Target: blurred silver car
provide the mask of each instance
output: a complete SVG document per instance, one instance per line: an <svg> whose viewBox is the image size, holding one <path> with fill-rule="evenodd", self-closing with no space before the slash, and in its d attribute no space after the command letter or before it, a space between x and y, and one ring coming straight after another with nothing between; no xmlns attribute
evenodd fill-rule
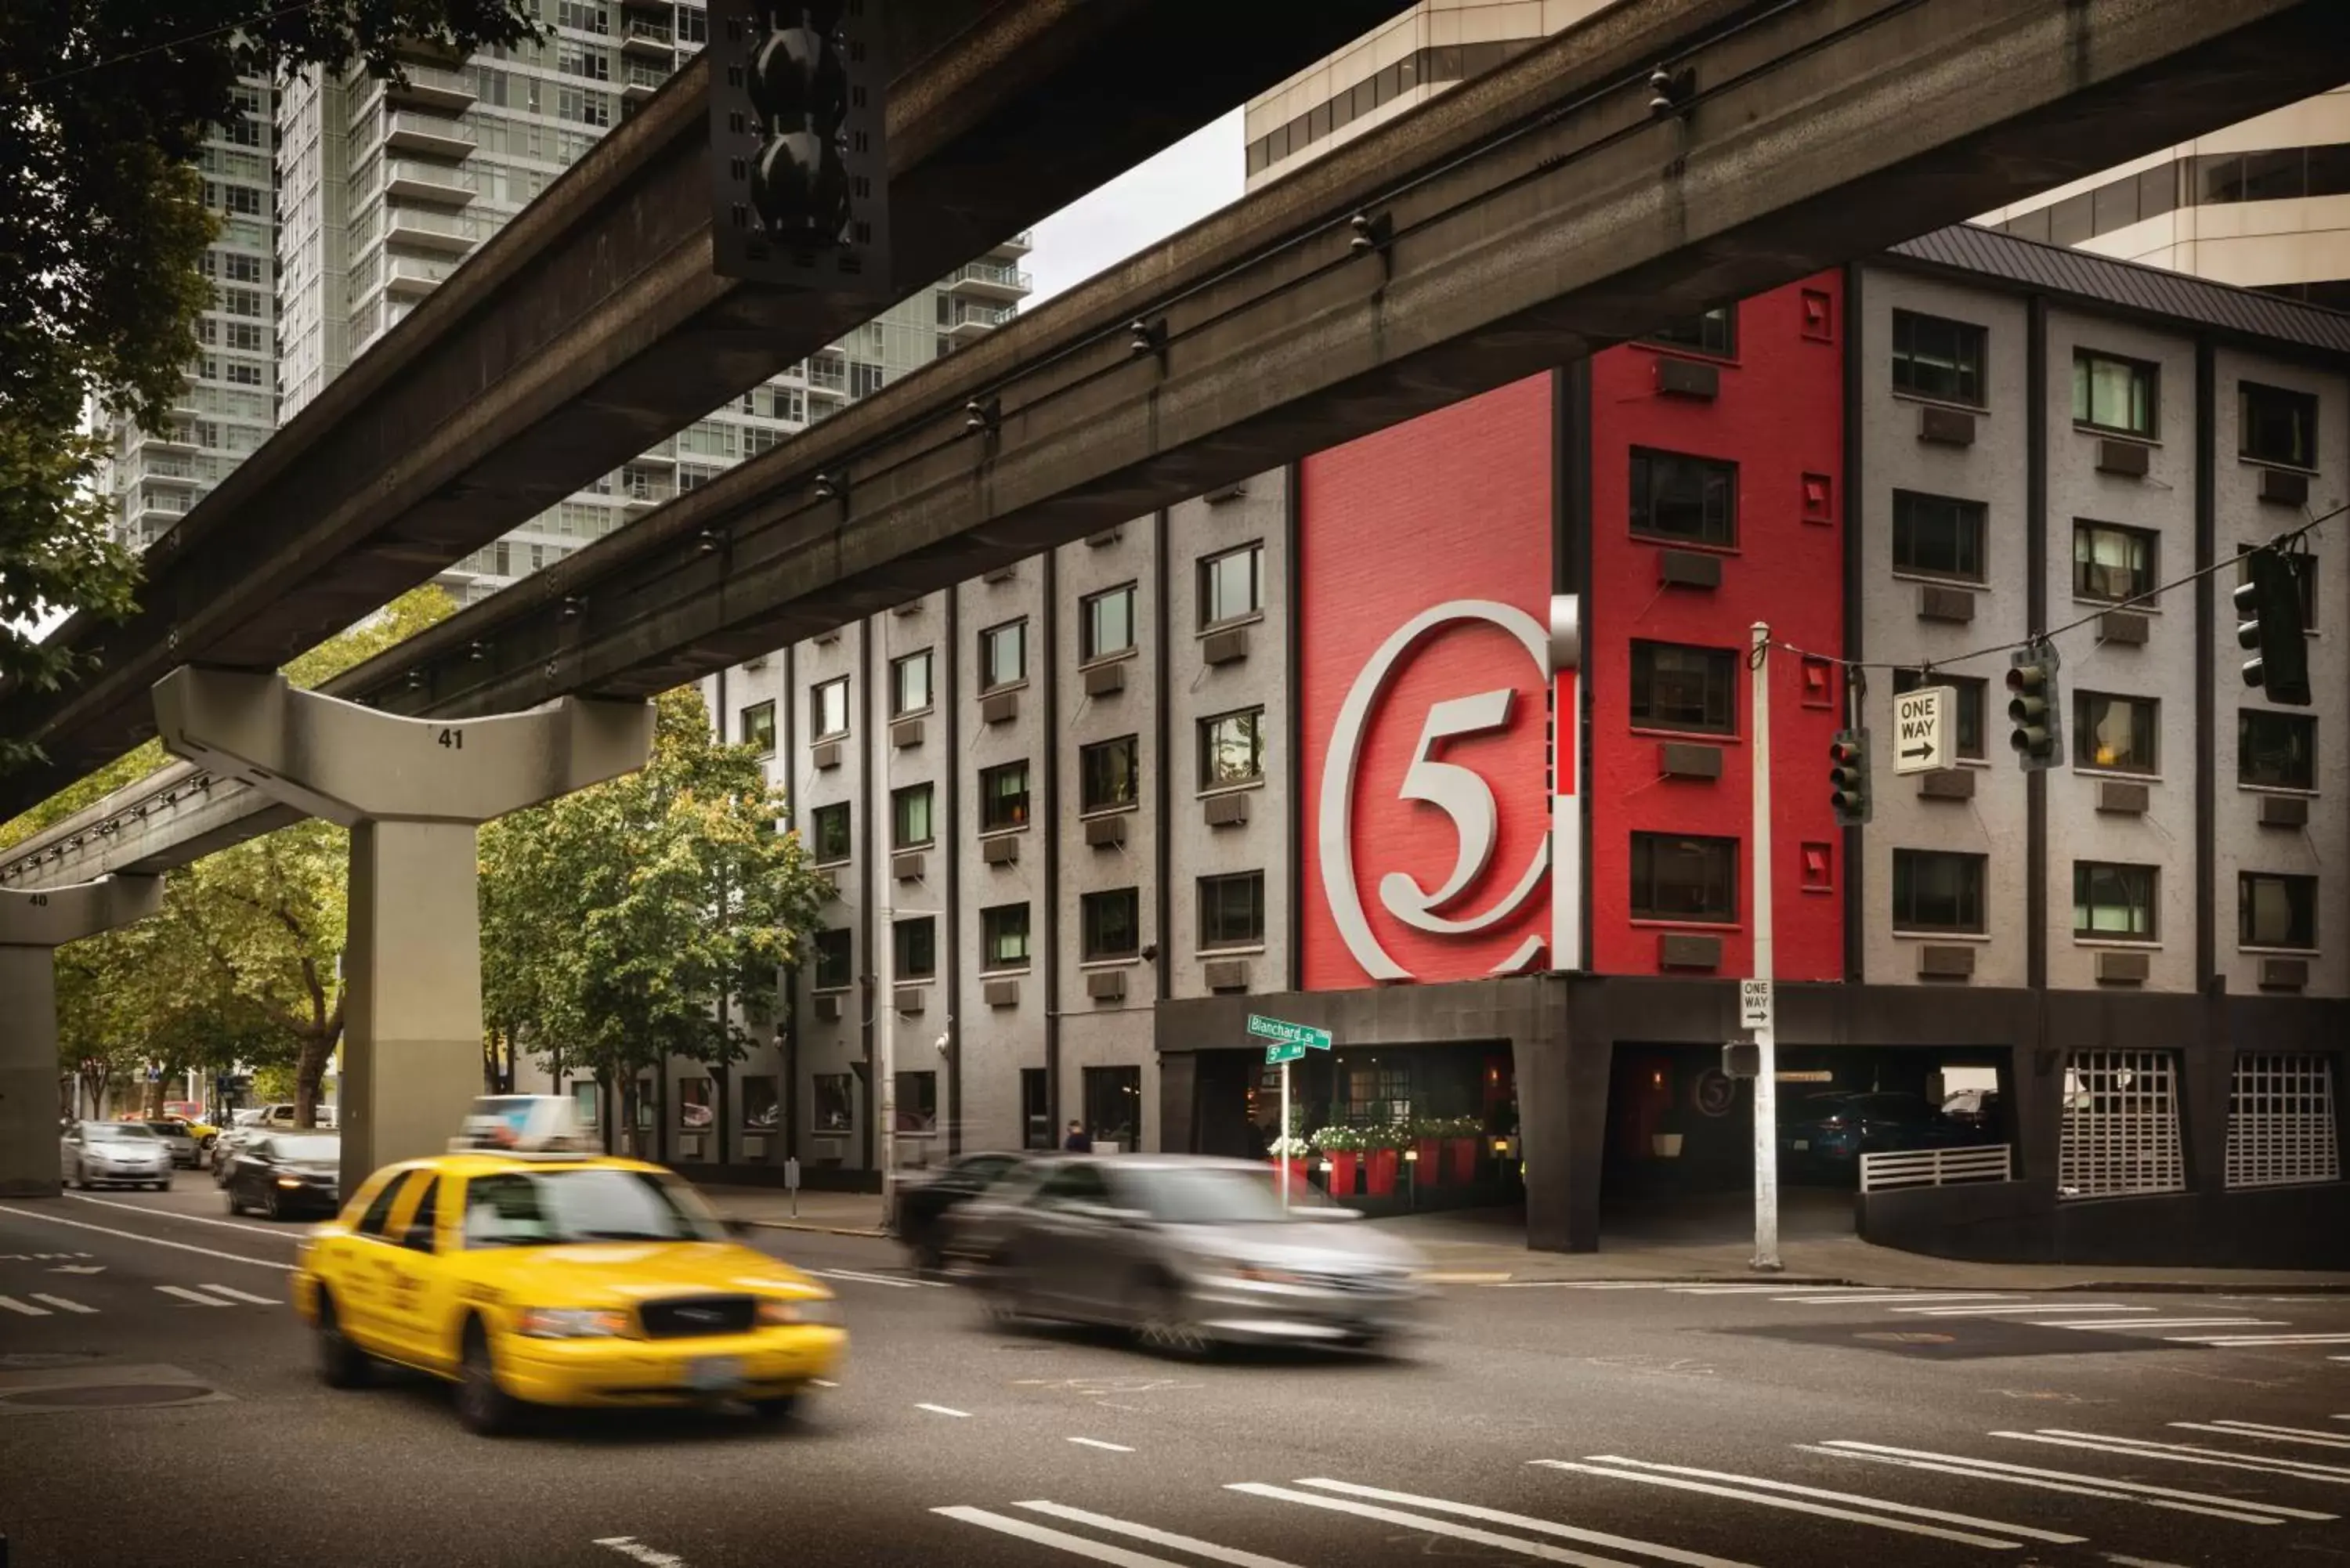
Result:
<svg viewBox="0 0 2350 1568"><path fill-rule="evenodd" d="M171 1151L144 1122L78 1122L66 1130L61 1140L61 1177L68 1185L88 1189L101 1185L143 1186L162 1191L171 1186L173 1165Z"/></svg>
<svg viewBox="0 0 2350 1568"><path fill-rule="evenodd" d="M1407 1243L1358 1223L1359 1214L1319 1201L1284 1210L1267 1165L1193 1156L1050 1157L1027 1162L945 1217L947 1265L983 1292L991 1315L1095 1323L1127 1328L1145 1345L1181 1354L1249 1341L1373 1346L1413 1327L1426 1293L1414 1282L1422 1260Z"/></svg>

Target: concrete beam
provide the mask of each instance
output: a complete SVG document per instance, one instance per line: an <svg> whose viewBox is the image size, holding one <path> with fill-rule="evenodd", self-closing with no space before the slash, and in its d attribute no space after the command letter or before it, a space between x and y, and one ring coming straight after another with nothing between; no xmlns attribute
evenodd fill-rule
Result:
<svg viewBox="0 0 2350 1568"><path fill-rule="evenodd" d="M41 743L51 763L0 778L0 818L30 805L152 733L148 688L180 663L271 670L727 400L876 315L877 301L737 283L711 274L705 61L698 58L491 241L151 549L138 612L116 626L76 616L52 638L94 657L99 671L57 691L0 691L0 731ZM891 47L907 64L891 82L889 116L895 292L911 293L1401 10L1407 0L1328 0L1286 7L1214 0L911 0L888 7Z"/></svg>

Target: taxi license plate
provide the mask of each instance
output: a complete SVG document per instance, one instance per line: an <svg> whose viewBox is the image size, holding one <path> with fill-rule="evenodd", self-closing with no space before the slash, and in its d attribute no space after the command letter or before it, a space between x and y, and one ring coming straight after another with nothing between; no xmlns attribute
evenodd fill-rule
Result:
<svg viewBox="0 0 2350 1568"><path fill-rule="evenodd" d="M1793 1149L1797 1152L1805 1152L1809 1150L1810 1145L1808 1140L1798 1139L1791 1141Z"/></svg>
<svg viewBox="0 0 2350 1568"><path fill-rule="evenodd" d="M703 1357L691 1361L687 1370L690 1388L698 1393L724 1393L740 1387L744 1380L742 1366L738 1359L732 1357Z"/></svg>

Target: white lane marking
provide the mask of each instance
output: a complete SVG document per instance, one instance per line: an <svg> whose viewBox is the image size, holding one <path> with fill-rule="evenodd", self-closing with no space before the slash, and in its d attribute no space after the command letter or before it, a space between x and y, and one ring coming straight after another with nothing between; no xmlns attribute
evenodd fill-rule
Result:
<svg viewBox="0 0 2350 1568"><path fill-rule="evenodd" d="M187 1251L247 1265L294 1272L293 1264L268 1260L256 1259L186 1243L6 1206L0 1204L0 1213L75 1228L164 1248Z"/></svg>
<svg viewBox="0 0 2350 1568"><path fill-rule="evenodd" d="M2161 1318L2140 1318L2126 1320L2102 1320L2092 1322L2066 1322L2051 1325L2079 1330L2126 1328L2166 1328L2226 1326L2279 1326L2276 1321L2244 1318L2176 1319Z"/></svg>
<svg viewBox="0 0 2350 1568"><path fill-rule="evenodd" d="M2210 1505L2237 1511L2270 1514L2309 1521L2329 1521L2339 1516L2264 1501L2206 1494L2147 1483L2085 1475L1968 1456L1955 1456L1852 1440L1830 1440L1825 1447L1857 1458L1884 1455L1938 1461L1975 1470L2075 1481L2100 1488Z"/></svg>
<svg viewBox="0 0 2350 1568"><path fill-rule="evenodd" d="M30 1293L34 1300L68 1312L81 1314L94 1314L99 1310L68 1298L42 1293Z"/></svg>
<svg viewBox="0 0 2350 1568"><path fill-rule="evenodd" d="M1789 1286L1782 1284L1708 1284L1672 1287L1673 1293L1698 1295L1770 1294L1791 1292L1810 1293L1835 1290L1830 1286Z"/></svg>
<svg viewBox="0 0 2350 1568"><path fill-rule="evenodd" d="M1554 1469L1694 1492L1761 1506L1804 1513L1996 1550L2018 1549L2020 1542L1866 1513L1852 1510L1668 1475L1555 1459L1540 1459L1531 1462Z"/></svg>
<svg viewBox="0 0 2350 1568"><path fill-rule="evenodd" d="M1995 1431L1990 1436L2151 1459L2168 1460L2211 1468L2233 1469L2350 1484L2350 1471L2298 1460L2157 1443L2057 1429L2044 1429L2035 1432Z"/></svg>
<svg viewBox="0 0 2350 1568"><path fill-rule="evenodd" d="M1623 1550L1695 1568L1748 1568L1745 1564L1661 1544L1560 1524L1545 1520L1471 1505L1323 1479L1300 1480L1296 1484L1367 1498L1410 1505L1595 1545Z"/></svg>
<svg viewBox="0 0 2350 1568"><path fill-rule="evenodd" d="M1120 1453L1131 1453L1137 1450L1130 1447L1103 1440L1082 1437L1070 1437L1066 1439L1072 1444Z"/></svg>
<svg viewBox="0 0 2350 1568"><path fill-rule="evenodd" d="M2137 1307L2109 1303L2082 1305L2021 1305L1902 1306L1890 1309L1898 1314L1936 1317L1951 1317L2042 1314L2150 1313L2158 1310L2151 1307Z"/></svg>
<svg viewBox="0 0 2350 1568"><path fill-rule="evenodd" d="M32 1305L10 1296L0 1295L0 1308L30 1316L53 1315L47 1309Z"/></svg>
<svg viewBox="0 0 2350 1568"><path fill-rule="evenodd" d="M1848 1504L1888 1513L1963 1526L1975 1526L2059 1544L2080 1543L2088 1538L2044 1531L2028 1526L1769 1479L1608 1455L1588 1456L1592 1462L1721 1481L1736 1486Z"/></svg>
<svg viewBox="0 0 2350 1568"><path fill-rule="evenodd" d="M2101 1554L2102 1560L2119 1568L2183 1568L2178 1564L2134 1557L2117 1553L2106 1552Z"/></svg>
<svg viewBox="0 0 2350 1568"><path fill-rule="evenodd" d="M809 1381L812 1386L827 1389L837 1388L838 1384L831 1380L812 1377Z"/></svg>
<svg viewBox="0 0 2350 1568"><path fill-rule="evenodd" d="M1915 1450L1855 1451L1878 1445L1846 1444L1837 1445L1796 1445L1798 1450L1977 1480L1995 1482L2125 1502L2260 1525L2281 1524L2284 1520L2274 1513L2256 1511L2269 1505L2211 1497L2199 1501L2182 1501L2204 1496L2163 1488L1954 1456L1933 1455Z"/></svg>
<svg viewBox="0 0 2350 1568"><path fill-rule="evenodd" d="M593 1543L608 1548L650 1568L687 1568L684 1558L641 1544L629 1535L596 1539Z"/></svg>
<svg viewBox="0 0 2350 1568"><path fill-rule="evenodd" d="M1049 1501L1033 1501L1018 1502L1015 1506L1074 1522L1087 1524L1097 1530L1180 1551L1237 1568L1295 1568L1286 1562Z"/></svg>
<svg viewBox="0 0 2350 1568"><path fill-rule="evenodd" d="M874 1284L896 1288L916 1288L920 1282L846 1270L816 1269L807 1271L811 1274L825 1278Z"/></svg>
<svg viewBox="0 0 2350 1568"><path fill-rule="evenodd" d="M1141 1553L974 1507L954 1506L931 1508L934 1513L1121 1568L1182 1568L1170 1560Z"/></svg>
<svg viewBox="0 0 2350 1568"><path fill-rule="evenodd" d="M201 1287L206 1291L253 1304L272 1305L284 1304L283 1299L253 1293L218 1283L207 1282Z"/></svg>
<svg viewBox="0 0 2350 1568"><path fill-rule="evenodd" d="M146 1215L236 1230L294 1242L303 1241L308 1232L303 1230L287 1231L284 1226L265 1226L94 1198L84 1194L67 1192L65 1196L76 1201Z"/></svg>
<svg viewBox="0 0 2350 1568"><path fill-rule="evenodd" d="M2325 1448L2350 1448L2350 1435L2340 1431L2303 1428L2224 1418L2216 1418L2210 1423L2175 1422L2168 1424L2174 1428L2227 1435L2237 1435L2269 1440L2300 1442Z"/></svg>
<svg viewBox="0 0 2350 1568"><path fill-rule="evenodd" d="M1869 1295L1795 1298L1804 1304L1847 1305L1866 1305L1985 1301L2011 1301L2020 1299L2014 1293L1922 1293L1886 1292Z"/></svg>
<svg viewBox="0 0 2350 1568"><path fill-rule="evenodd" d="M2267 1345L2291 1346L2294 1345L2350 1344L2350 1334L2303 1334L2267 1335L2203 1335L2179 1339L2183 1343L2198 1343L2230 1347L2249 1347Z"/></svg>
<svg viewBox="0 0 2350 1568"><path fill-rule="evenodd" d="M959 1418L970 1418L970 1412L931 1403L918 1402L914 1407L942 1416Z"/></svg>
<svg viewBox="0 0 2350 1568"><path fill-rule="evenodd" d="M1596 1557L1453 1522L1427 1514L1409 1512L1257 1482L1229 1483L1225 1489L1259 1497L1355 1515L1411 1530L1442 1535L1541 1560L1572 1564L1578 1568L1634 1568L1617 1559Z"/></svg>
<svg viewBox="0 0 2350 1568"><path fill-rule="evenodd" d="M195 1290L172 1285L159 1285L154 1287L158 1292L170 1294L191 1303L218 1308L227 1308L233 1303Z"/></svg>

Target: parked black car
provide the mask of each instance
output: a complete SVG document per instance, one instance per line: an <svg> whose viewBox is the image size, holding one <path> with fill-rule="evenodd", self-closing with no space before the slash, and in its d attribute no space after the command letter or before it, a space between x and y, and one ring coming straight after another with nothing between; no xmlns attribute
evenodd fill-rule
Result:
<svg viewBox="0 0 2350 1568"><path fill-rule="evenodd" d="M1818 1093L1783 1109L1778 1127L1782 1161L1799 1168L1856 1175L1862 1154L1959 1147L1981 1141L1978 1130L1946 1116L1921 1095L1903 1092L1842 1092Z"/></svg>
<svg viewBox="0 0 2350 1568"><path fill-rule="evenodd" d="M275 1220L307 1214L331 1216L339 1210L339 1137L332 1132L274 1132L246 1141L227 1158L232 1162L222 1182L232 1215L256 1208Z"/></svg>
<svg viewBox="0 0 2350 1568"><path fill-rule="evenodd" d="M927 1175L901 1175L897 1196L896 1233L910 1251L917 1268L927 1272L939 1271L944 1263L941 1247L944 1233L944 1220L949 1211L979 1194L1028 1158L1023 1154L979 1153L963 1156Z"/></svg>

